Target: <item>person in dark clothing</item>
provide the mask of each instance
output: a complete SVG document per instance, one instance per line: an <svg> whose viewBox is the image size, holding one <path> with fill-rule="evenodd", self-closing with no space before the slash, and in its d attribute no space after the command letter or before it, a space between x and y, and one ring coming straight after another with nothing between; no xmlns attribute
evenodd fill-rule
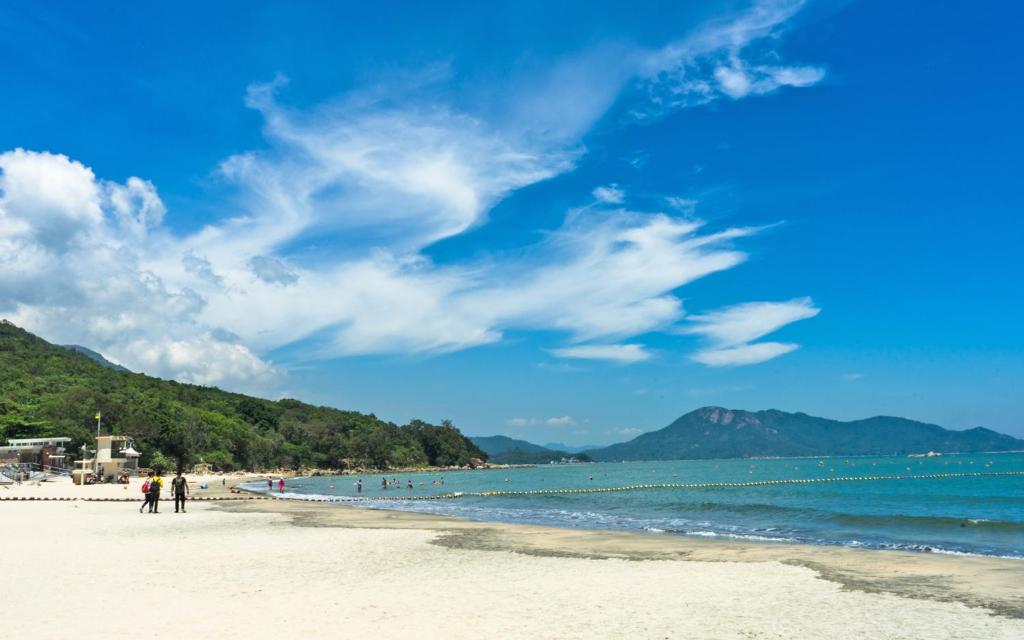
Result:
<svg viewBox="0 0 1024 640"><path fill-rule="evenodd" d="M172 480L171 484L175 505L175 513L179 512L179 504L181 513L185 513L185 506L186 496L190 490L187 481L183 476L181 471L179 470L176 477Z"/></svg>
<svg viewBox="0 0 1024 640"><path fill-rule="evenodd" d="M149 483L150 509L150 513L158 513L160 495L163 482L160 471L150 478Z"/></svg>

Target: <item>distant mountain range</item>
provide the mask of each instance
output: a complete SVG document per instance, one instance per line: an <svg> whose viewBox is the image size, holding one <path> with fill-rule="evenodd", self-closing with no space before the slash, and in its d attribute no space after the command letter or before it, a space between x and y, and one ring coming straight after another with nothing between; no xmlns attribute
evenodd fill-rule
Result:
<svg viewBox="0 0 1024 640"><path fill-rule="evenodd" d="M562 451L570 453L578 453L593 449L602 448L598 445L569 445L558 442L550 442L543 445L544 448L557 451Z"/></svg>
<svg viewBox="0 0 1024 640"><path fill-rule="evenodd" d="M552 461L558 461L565 458L589 459L564 450L555 450L525 441L503 436L484 436L480 437L469 437L469 440L487 454L489 462L501 464L546 464Z"/></svg>
<svg viewBox="0 0 1024 640"><path fill-rule="evenodd" d="M961 431L950 430L934 425L901 418L881 416L846 422L775 410L753 412L715 407L704 407L684 415L665 428L643 434L629 441L585 452L596 461L650 460L845 455L898 455L929 452L956 453L1024 450L1024 441L980 427Z"/></svg>

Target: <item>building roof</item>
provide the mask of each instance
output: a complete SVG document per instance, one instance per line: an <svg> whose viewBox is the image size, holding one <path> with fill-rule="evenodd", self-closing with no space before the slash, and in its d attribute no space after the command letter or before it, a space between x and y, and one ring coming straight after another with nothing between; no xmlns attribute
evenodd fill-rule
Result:
<svg viewBox="0 0 1024 640"><path fill-rule="evenodd" d="M32 446L55 445L71 442L71 437L50 437L48 438L24 438L20 439L10 438L8 440L8 444L13 447L24 446Z"/></svg>

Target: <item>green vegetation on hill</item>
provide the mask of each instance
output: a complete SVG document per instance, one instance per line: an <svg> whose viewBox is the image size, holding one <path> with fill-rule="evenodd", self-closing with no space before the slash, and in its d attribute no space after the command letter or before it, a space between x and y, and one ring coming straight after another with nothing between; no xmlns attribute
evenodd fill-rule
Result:
<svg viewBox="0 0 1024 640"><path fill-rule="evenodd" d="M921 453L932 451L947 453L1024 450L1024 441L980 427L961 431L948 430L938 426L900 418L880 416L862 420L843 422L796 413L773 410L753 412L713 407L705 407L684 415L665 428L643 434L630 441L586 452L595 460L600 461L845 455L883 455Z"/></svg>
<svg viewBox="0 0 1024 640"><path fill-rule="evenodd" d="M473 443L488 454L490 462L501 464L546 464L552 461L574 458L579 461L584 462L591 460L584 454L573 454L562 451L554 450L522 440L515 439L505 436L480 436L469 438Z"/></svg>
<svg viewBox="0 0 1024 640"><path fill-rule="evenodd" d="M101 365L86 353L55 346L5 321L0 321L0 439L21 437L72 436L73 454L94 437L96 412L102 412L104 433L133 435L142 454L141 465L168 468L204 461L221 470L311 467L343 468L358 467L386 468L397 467L467 465L472 458L487 460L487 455L447 421L437 426L417 420L401 427L366 414L310 405L291 399L272 401L205 387L164 380Z"/></svg>

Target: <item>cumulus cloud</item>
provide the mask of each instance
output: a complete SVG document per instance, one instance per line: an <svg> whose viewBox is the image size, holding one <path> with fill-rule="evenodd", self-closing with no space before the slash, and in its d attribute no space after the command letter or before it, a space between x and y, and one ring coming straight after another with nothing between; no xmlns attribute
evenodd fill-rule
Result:
<svg viewBox="0 0 1024 640"><path fill-rule="evenodd" d="M652 356L641 344L612 344L610 345L584 345L554 349L550 352L559 357L581 359L604 360L626 364L648 360Z"/></svg>
<svg viewBox="0 0 1024 640"><path fill-rule="evenodd" d="M165 209L151 183L134 177L122 184L97 179L90 169L64 155L17 150L0 154L0 315L58 342L84 344L133 369L202 384L225 383L240 388L257 390L272 382L277 373L273 366L241 344L228 344L209 331L197 320L207 301L192 288L174 286L144 265L144 258L164 242L159 227ZM208 262L186 253L180 257L179 265L202 281L214 278Z"/></svg>
<svg viewBox="0 0 1024 640"><path fill-rule="evenodd" d="M798 348L796 344L773 342L753 343L753 341L774 332L791 323L816 316L820 311L809 298L798 298L784 302L754 302L741 304L689 318L690 324L680 332L704 336L714 346L698 352L692 356L693 360L711 366L736 366L760 363L788 353Z"/></svg>

